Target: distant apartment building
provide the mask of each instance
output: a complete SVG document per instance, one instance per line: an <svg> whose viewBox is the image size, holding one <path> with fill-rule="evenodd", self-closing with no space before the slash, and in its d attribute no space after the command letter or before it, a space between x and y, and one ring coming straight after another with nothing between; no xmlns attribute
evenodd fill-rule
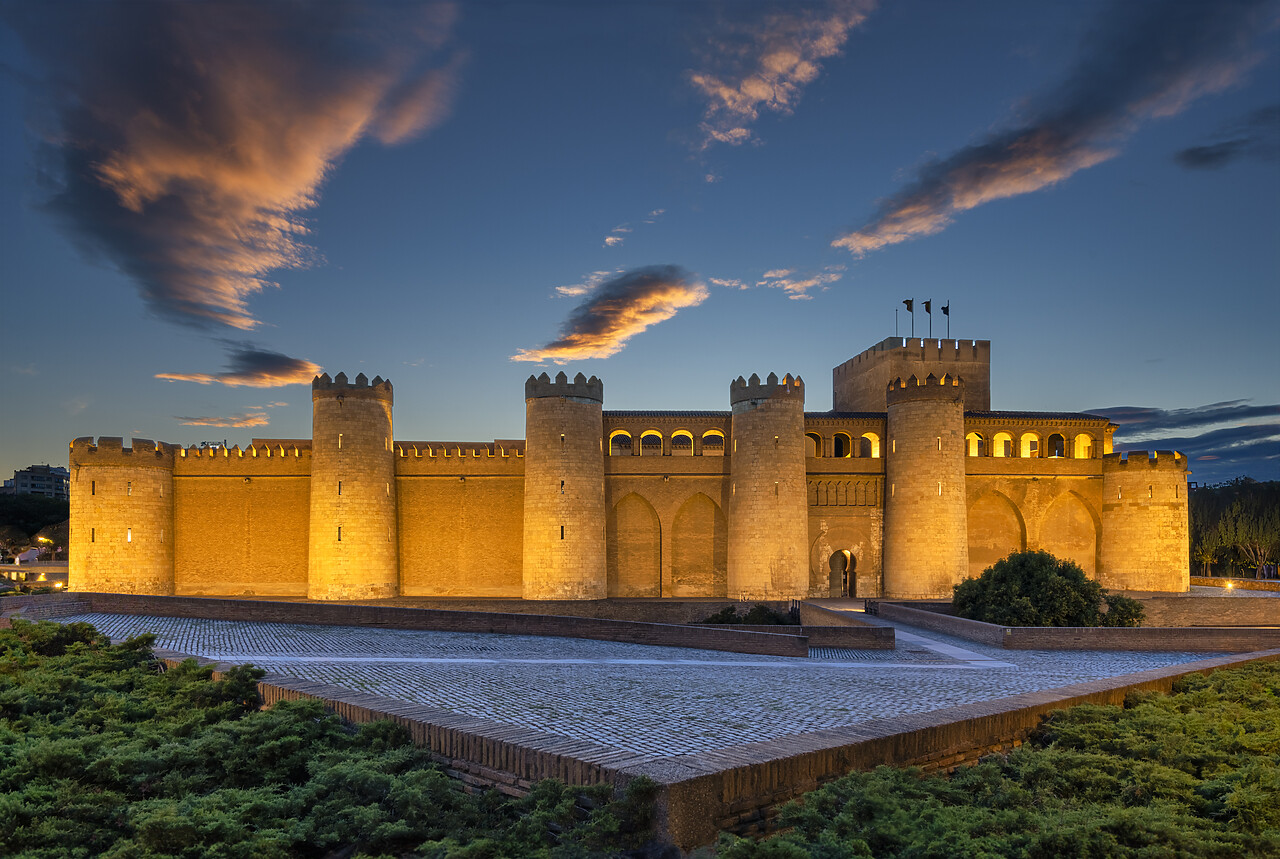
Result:
<svg viewBox="0 0 1280 859"><path fill-rule="evenodd" d="M70 474L67 468L44 465L33 465L15 472L13 479L4 481L4 493L38 495L60 499L69 499L69 480Z"/></svg>

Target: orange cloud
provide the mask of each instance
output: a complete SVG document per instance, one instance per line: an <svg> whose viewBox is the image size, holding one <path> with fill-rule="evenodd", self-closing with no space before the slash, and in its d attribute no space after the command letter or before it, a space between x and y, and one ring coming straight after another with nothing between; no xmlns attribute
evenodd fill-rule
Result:
<svg viewBox="0 0 1280 859"><path fill-rule="evenodd" d="M756 27L730 32L730 38L714 43L710 65L733 64L736 68L722 72L702 71L690 73L690 82L708 101L699 127L702 136L698 147L704 150L717 142L736 146L754 139L749 126L758 119L762 110L788 114L798 102L802 89L821 73L820 61L838 54L847 40L849 31L863 23L875 6L875 0L837 0L825 14L806 9L772 14Z"/></svg>
<svg viewBox="0 0 1280 859"><path fill-rule="evenodd" d="M279 353L242 346L230 350L228 370L218 374L198 373L158 373L155 378L173 381L184 381L205 384L219 383L231 387L256 387L260 388L277 387L296 384L309 384L322 370L321 366L306 360L294 358Z"/></svg>
<svg viewBox="0 0 1280 859"><path fill-rule="evenodd" d="M1051 186L1119 154L1119 146L1143 121L1179 113L1197 97L1225 89L1259 58L1248 46L1265 21L1265 2L1246 0L1231 3L1119 2L1095 31L1074 72L1055 90L1043 99L1035 120L924 166L912 184L883 202L869 223L831 242L856 256L944 230L958 214L995 200L1031 193Z"/></svg>
<svg viewBox="0 0 1280 859"><path fill-rule="evenodd" d="M175 416L184 426L204 426L230 428L240 428L264 426L270 424L266 412L252 412L233 416L221 417L197 417Z"/></svg>
<svg viewBox="0 0 1280 859"><path fill-rule="evenodd" d="M248 299L271 284L271 271L305 266L314 259L303 214L316 204L321 186L340 158L367 135L388 144L401 142L441 121L447 114L461 55L434 60L452 31L453 4L261 3L144 3L104 0L90 4L32 4L15 25L31 52L54 72L41 100L53 106L59 126L48 135L60 169L52 207L86 245L107 256L136 281L145 300L160 315L182 323L249 329L258 324L248 306Z"/></svg>
<svg viewBox="0 0 1280 859"><path fill-rule="evenodd" d="M597 284L587 300L572 311L558 339L538 349L520 350L510 360L526 362L551 362L562 364L576 360L606 358L620 351L630 338L673 316L681 309L701 304L709 295L706 285L692 280L689 274L677 266L661 265L636 269Z"/></svg>

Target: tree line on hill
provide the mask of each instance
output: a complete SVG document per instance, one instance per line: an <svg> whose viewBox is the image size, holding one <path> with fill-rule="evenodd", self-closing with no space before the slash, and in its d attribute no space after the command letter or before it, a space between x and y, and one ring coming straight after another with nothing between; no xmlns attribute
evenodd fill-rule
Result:
<svg viewBox="0 0 1280 859"><path fill-rule="evenodd" d="M1257 578L1275 577L1275 564L1280 557L1280 481L1258 482L1245 476L1224 483L1192 489L1189 496L1191 556L1197 572L1202 575L1222 574L1231 577L1245 576Z"/></svg>
<svg viewBox="0 0 1280 859"><path fill-rule="evenodd" d="M69 500L29 494L0 495L0 562L11 563L16 556L30 549L42 550L42 560L66 560L69 537Z"/></svg>

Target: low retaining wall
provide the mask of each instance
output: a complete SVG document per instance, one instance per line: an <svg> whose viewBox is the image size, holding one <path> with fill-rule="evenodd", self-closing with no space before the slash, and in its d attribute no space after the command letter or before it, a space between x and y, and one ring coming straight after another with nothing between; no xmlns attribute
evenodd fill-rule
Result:
<svg viewBox="0 0 1280 859"><path fill-rule="evenodd" d="M721 628L611 620L596 618L406 608L376 604L346 604L85 593L65 594L88 601L93 612L223 620L343 626L371 626L402 629L565 637L776 656L808 657L809 641L804 635L741 631Z"/></svg>
<svg viewBox="0 0 1280 859"><path fill-rule="evenodd" d="M1143 627L1233 627L1280 626L1280 596L1241 596L1219 597L1184 596L1180 597L1156 597L1141 600L1145 610Z"/></svg>
<svg viewBox="0 0 1280 859"><path fill-rule="evenodd" d="M829 626L749 625L745 624L721 625L700 625L708 628L806 636L810 647L821 647L851 649L896 649L896 636L892 627L852 626Z"/></svg>
<svg viewBox="0 0 1280 859"><path fill-rule="evenodd" d="M1239 579L1235 578L1191 576L1190 585L1197 586L1231 588L1241 590L1276 591L1280 593L1280 580Z"/></svg>
<svg viewBox="0 0 1280 859"><path fill-rule="evenodd" d="M971 620L895 603L879 602L876 610L880 617L1006 649L1049 650L1104 650L1214 652L1247 652L1280 647L1280 627L1146 627L1134 628L1008 627Z"/></svg>
<svg viewBox="0 0 1280 859"><path fill-rule="evenodd" d="M473 788L493 787L510 795L522 795L539 779L554 778L577 785L608 783L622 786L642 775L660 784L657 821L660 835L685 851L714 841L720 829L748 835L766 830L778 805L855 770L867 770L879 765L919 765L932 770L948 769L1021 744L1050 712L1079 704L1122 704L1130 690L1169 692L1178 678L1253 662L1280 660L1280 649L1246 656L1227 656L1115 678L891 719L875 719L848 726L697 754L658 758L355 691L268 673L258 686L267 705L286 699L315 698L354 723L388 719L399 724L451 774ZM172 666L184 655L157 651Z"/></svg>

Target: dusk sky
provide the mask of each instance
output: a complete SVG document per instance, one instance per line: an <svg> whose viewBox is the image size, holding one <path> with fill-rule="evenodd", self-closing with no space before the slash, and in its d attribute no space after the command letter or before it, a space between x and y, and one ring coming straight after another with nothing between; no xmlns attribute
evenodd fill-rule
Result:
<svg viewBox="0 0 1280 859"><path fill-rule="evenodd" d="M0 2L0 281L3 285L0 476L33 463L64 464L75 436L134 436L184 444L310 435L310 379L318 372L383 375L395 384L395 435L402 440L486 440L524 437L523 382L530 373L583 372L604 379L606 409L728 409L728 382L741 374L800 373L810 412L831 409L831 368L885 337L912 331L902 299L916 299L915 333L947 333L940 306L950 302L952 337L991 340L993 409L1102 412L1120 424L1119 446L1187 451L1195 480L1280 479L1280 2L1052 2L584 2Z"/></svg>

